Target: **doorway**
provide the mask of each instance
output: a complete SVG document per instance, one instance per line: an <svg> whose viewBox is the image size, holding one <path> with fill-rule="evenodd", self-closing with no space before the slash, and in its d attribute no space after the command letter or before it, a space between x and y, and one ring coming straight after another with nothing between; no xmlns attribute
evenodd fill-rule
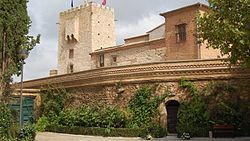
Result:
<svg viewBox="0 0 250 141"><path fill-rule="evenodd" d="M177 130L176 129L178 120L177 117L178 111L180 104L179 102L175 100L170 100L172 101L168 101L166 104L167 116L167 128L169 133L177 133Z"/></svg>

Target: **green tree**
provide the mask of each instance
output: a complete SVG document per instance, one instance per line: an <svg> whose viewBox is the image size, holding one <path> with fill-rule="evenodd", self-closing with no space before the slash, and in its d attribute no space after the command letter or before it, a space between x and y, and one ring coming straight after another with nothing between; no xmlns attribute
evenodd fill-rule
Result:
<svg viewBox="0 0 250 141"><path fill-rule="evenodd" d="M229 61L233 64L240 62L243 66L250 67L250 9L250 0L208 0L210 4L209 7L210 11L203 16L199 17L198 24L198 35L202 42L207 41L209 47L221 50L222 55L228 55Z"/></svg>
<svg viewBox="0 0 250 141"><path fill-rule="evenodd" d="M8 95L10 90L9 85L11 81L11 76L15 74L20 74L21 65L22 61L18 54L20 50L25 49L28 51L32 50L34 46L38 43L39 43L39 39L40 35L36 37L30 36L28 35L30 26L31 26L31 21L28 15L27 10L27 4L28 0L0 0L0 95Z"/></svg>

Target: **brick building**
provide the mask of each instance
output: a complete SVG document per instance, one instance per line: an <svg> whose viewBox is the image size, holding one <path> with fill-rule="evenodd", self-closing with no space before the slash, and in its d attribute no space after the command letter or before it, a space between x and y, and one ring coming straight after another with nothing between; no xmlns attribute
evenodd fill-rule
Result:
<svg viewBox="0 0 250 141"><path fill-rule="evenodd" d="M143 35L124 39L125 43L121 45L116 46L114 10L97 4L92 2L89 2L79 8L73 9L60 13L60 26L59 35L58 58L58 70L59 74L69 73L105 67L122 66L128 65L149 63L176 60L203 59L218 58L220 54L219 50L207 49L205 44L199 44L195 36L197 27L196 18L197 12L202 14L207 11L208 7L205 5L199 3L171 11L159 14L165 18L165 23L161 24L157 27L148 32Z"/></svg>
<svg viewBox="0 0 250 141"><path fill-rule="evenodd" d="M203 14L208 10L207 6L199 3L171 11L159 14L165 18L165 22L142 35L124 39L125 43L121 45L116 45L115 29L114 10L109 8L92 2L89 2L79 7L60 13L58 53L58 71L54 70L51 71L52 76L24 82L23 87L26 89L40 89L50 84L61 85L72 93L73 93L75 100L72 104L80 104L96 101L116 105L126 105L138 88L144 84L156 85L156 94L160 95L170 88L172 94L171 98L166 98L159 108L162 125L167 127L169 131L175 132L177 117L178 106L185 100L186 93L178 88L179 81L182 77L186 77L199 85L203 86L212 81L227 81L244 82L240 83L242 90L239 94L244 99L250 99L248 92L250 88L250 74L248 70L243 69L238 66L232 66L221 58L219 50L207 48L205 43L199 44L195 36L197 26L196 17L197 13ZM125 90L120 93L119 88ZM35 98L39 100L39 95Z"/></svg>

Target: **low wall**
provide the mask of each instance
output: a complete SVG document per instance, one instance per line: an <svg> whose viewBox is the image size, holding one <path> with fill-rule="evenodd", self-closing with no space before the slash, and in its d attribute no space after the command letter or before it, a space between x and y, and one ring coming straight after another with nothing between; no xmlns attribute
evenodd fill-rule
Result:
<svg viewBox="0 0 250 141"><path fill-rule="evenodd" d="M167 115L165 103L171 100L175 100L181 102L185 100L188 93L179 87L179 82L182 77L185 77L192 81L200 88L204 88L210 81L229 81L233 84L238 86L239 90L236 94L240 96L240 99L250 100L249 91L250 93L250 71L239 67L240 66L232 66L220 59L215 59L211 60L200 60L180 61L162 62L147 64L105 68L86 71L71 74L61 75L38 79L24 82L24 89L40 89L41 87L45 87L49 84L63 85L73 96L73 100L69 103L75 106L93 102L103 102L108 104L117 105L122 107L127 105L131 98L139 87L145 84L156 87L156 91L155 95L162 95L167 91L171 91L171 97L166 98L159 108L161 116L162 125L167 125Z"/></svg>
<svg viewBox="0 0 250 141"><path fill-rule="evenodd" d="M192 80L224 80L228 79L249 78L250 76L250 71L243 69L238 66L231 66L222 59L214 59L212 60L198 60L180 61L162 62L146 64L135 65L115 67L111 67L91 70L74 73L70 74L60 75L38 79L24 82L23 87L27 89L38 89L45 86L49 84L58 84L62 85L66 88L91 87L89 86L102 86L113 85L116 83L125 83L129 84L134 83L157 82L174 82L178 81L182 77L186 77ZM18 87L18 84L13 86L14 87Z"/></svg>

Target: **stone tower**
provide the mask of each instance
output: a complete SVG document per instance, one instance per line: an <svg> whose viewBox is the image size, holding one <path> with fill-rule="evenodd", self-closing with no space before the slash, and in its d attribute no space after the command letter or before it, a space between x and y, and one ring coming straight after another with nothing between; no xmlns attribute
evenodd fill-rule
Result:
<svg viewBox="0 0 250 141"><path fill-rule="evenodd" d="M63 74L81 71L87 70L91 69L91 58L90 53L98 49L99 49L116 45L115 28L114 14L114 10L104 6L97 4L93 2L88 2L79 7L70 9L71 10L65 11L60 13L59 30L58 58L58 74Z"/></svg>

